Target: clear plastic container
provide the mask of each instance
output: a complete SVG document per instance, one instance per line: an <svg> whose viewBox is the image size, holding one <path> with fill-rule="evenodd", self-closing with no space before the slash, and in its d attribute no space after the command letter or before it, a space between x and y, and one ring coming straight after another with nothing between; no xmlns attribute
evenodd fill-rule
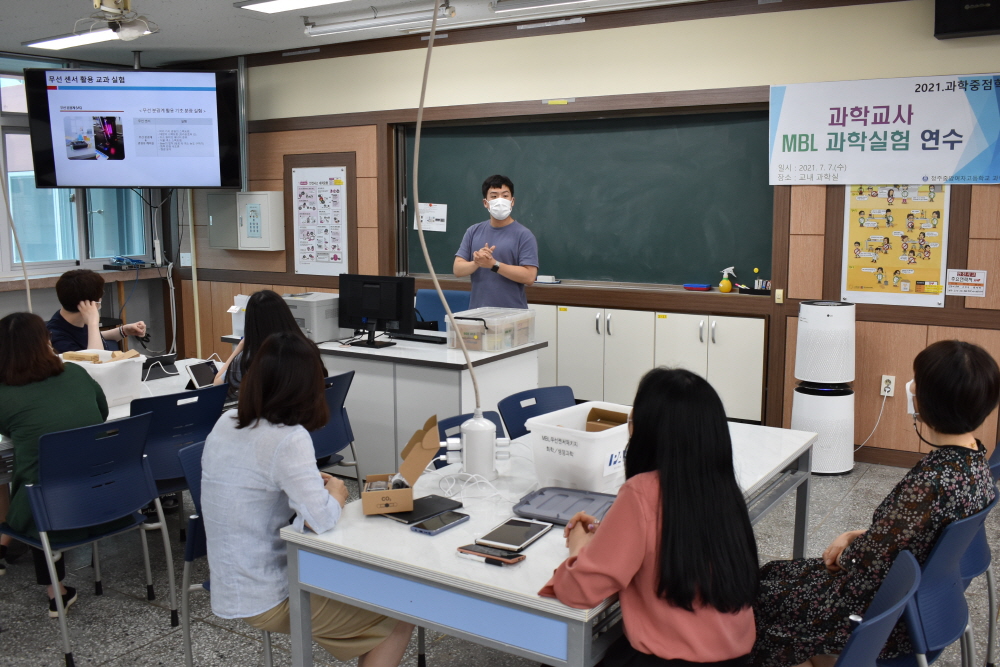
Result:
<svg viewBox="0 0 1000 667"><path fill-rule="evenodd" d="M629 415L631 407L603 402L588 402L528 419L524 424L530 434L536 473L539 487L559 487L614 494L625 481L624 452L629 439L627 423L600 431L588 432L586 428L591 409L596 408Z"/></svg>
<svg viewBox="0 0 1000 667"><path fill-rule="evenodd" d="M474 309L455 313L456 324L464 339L468 350L501 351L534 342L534 311L529 309L487 308ZM458 341L448 320L448 346L454 348L458 348Z"/></svg>

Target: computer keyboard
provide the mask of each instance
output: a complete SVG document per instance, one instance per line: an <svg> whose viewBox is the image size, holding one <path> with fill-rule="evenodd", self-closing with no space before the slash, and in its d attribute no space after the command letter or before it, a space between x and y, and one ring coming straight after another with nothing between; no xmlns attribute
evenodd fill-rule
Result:
<svg viewBox="0 0 1000 667"><path fill-rule="evenodd" d="M427 343L434 344L443 344L447 343L447 336L439 336L419 334L395 333L391 333L390 337L394 339Z"/></svg>

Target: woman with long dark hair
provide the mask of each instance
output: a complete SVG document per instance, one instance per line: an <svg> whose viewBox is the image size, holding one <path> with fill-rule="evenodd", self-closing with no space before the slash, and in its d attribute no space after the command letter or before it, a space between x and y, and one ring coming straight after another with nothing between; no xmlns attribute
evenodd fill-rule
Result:
<svg viewBox="0 0 1000 667"><path fill-rule="evenodd" d="M589 609L613 594L619 594L626 635L610 649L603 665L614 667L709 665L735 667L745 664L755 639L752 605L758 590L758 561L756 545L743 494L735 478L729 430L721 400L706 380L688 371L659 368L646 373L639 385L630 419L630 437L625 460L626 481L602 523L581 512L565 527L569 555L539 595L555 597L569 606Z"/></svg>
<svg viewBox="0 0 1000 667"><path fill-rule="evenodd" d="M821 558L773 561L762 568L760 593L755 605L758 634L752 664L762 667L816 667L833 665L851 633L850 614L863 615L900 551L909 550L923 565L945 525L984 510L996 494L984 447L973 435L1000 402L1000 368L986 350L967 342L948 340L930 345L913 360L914 382L906 391L913 390L916 428L918 419L923 425L916 435L933 449L910 470L875 510L869 528L840 534L826 549ZM880 657L887 659L914 652L902 621L895 628Z"/></svg>
<svg viewBox="0 0 1000 667"><path fill-rule="evenodd" d="M13 440L14 454L12 494L6 522L13 530L38 539L38 535L25 486L38 483L39 461L39 438L45 434L102 423L108 416L108 406L103 390L80 365L69 363L64 364L51 347L45 322L38 316L30 313L13 313L0 320L0 432ZM32 548L37 584L48 586L50 617L57 617L54 593L43 551ZM98 534L111 526L52 533L50 539L61 542L83 539L91 533ZM76 601L76 590L59 584L65 609ZM65 575L64 559L56 561L57 575L61 582ZM2 558L7 547L3 547L0 552Z"/></svg>
<svg viewBox="0 0 1000 667"><path fill-rule="evenodd" d="M259 630L289 634L290 624L286 546L278 531L289 524L289 515L295 513L293 528L321 533L334 529L349 494L342 480L318 471L309 430L319 429L329 420L328 407L324 395L324 371L317 346L311 341L293 332L269 335L258 351L243 381L237 410L224 413L206 439L202 462L202 508L206 529L208 557L212 575L212 610L219 617L243 620ZM312 596L312 632L314 639L340 662L358 657L360 667L396 667L407 647L412 625L320 596Z"/></svg>
<svg viewBox="0 0 1000 667"><path fill-rule="evenodd" d="M276 333L284 333L297 334L305 338L283 298L272 290L262 290L255 293L247 300L244 335L213 380L216 385L228 382L230 388L228 394L230 399L235 399L238 395L242 379L247 372L255 356L269 335Z"/></svg>

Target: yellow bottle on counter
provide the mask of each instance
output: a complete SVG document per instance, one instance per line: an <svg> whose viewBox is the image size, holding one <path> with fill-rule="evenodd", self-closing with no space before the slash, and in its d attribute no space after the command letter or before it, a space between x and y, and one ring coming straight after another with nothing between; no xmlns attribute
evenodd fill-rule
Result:
<svg viewBox="0 0 1000 667"><path fill-rule="evenodd" d="M719 292L728 293L732 291L732 283L727 276L737 277L734 271L734 267L728 267L722 271L723 278L719 285Z"/></svg>

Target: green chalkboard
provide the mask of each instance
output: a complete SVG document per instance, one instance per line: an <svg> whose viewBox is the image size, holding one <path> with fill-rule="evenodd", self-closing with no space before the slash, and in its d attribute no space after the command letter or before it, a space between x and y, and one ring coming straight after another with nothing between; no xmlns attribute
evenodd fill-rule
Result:
<svg viewBox="0 0 1000 667"><path fill-rule="evenodd" d="M765 111L712 114L424 128L421 141L420 200L448 205L447 232L425 233L436 270L450 275L454 255L468 226L489 218L482 204L481 183L495 172L510 177L515 185L514 217L534 232L539 244L540 273L567 279L666 284L718 283L723 268L735 265L740 282L753 281L753 267L760 268L759 277L770 278L774 191L768 183L768 117ZM406 179L408 195L408 269L411 274L427 272L413 224L412 164L414 128L406 132Z"/></svg>

